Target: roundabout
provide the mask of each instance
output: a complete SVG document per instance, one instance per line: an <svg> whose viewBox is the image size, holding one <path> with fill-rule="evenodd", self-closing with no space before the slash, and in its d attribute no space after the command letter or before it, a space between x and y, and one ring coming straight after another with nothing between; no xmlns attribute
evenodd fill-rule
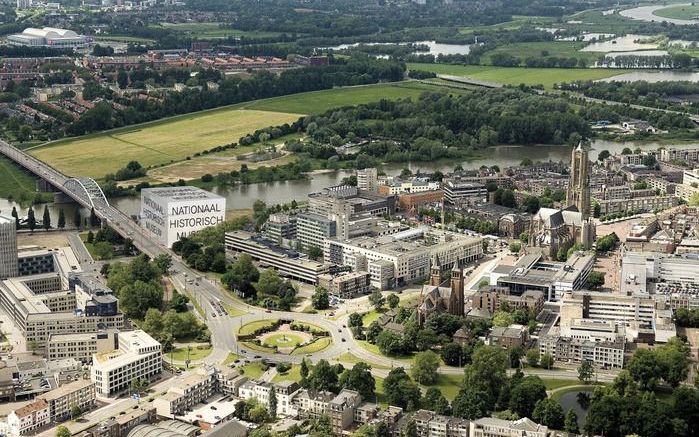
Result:
<svg viewBox="0 0 699 437"><path fill-rule="evenodd" d="M297 346L311 338L304 339L299 335L288 333L272 333L272 334L263 336L261 339L262 344L266 346L272 347L285 348L292 348Z"/></svg>
<svg viewBox="0 0 699 437"><path fill-rule="evenodd" d="M251 322L239 328L237 337L240 345L258 352L265 352L286 355L305 353L306 351L319 352L332 344L332 339L330 332L318 326L304 323L298 323L288 320L265 320L264 322L258 321Z"/></svg>

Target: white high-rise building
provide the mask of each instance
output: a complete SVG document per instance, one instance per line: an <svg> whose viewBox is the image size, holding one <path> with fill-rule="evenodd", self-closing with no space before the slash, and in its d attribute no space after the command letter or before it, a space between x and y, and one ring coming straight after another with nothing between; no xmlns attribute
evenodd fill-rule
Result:
<svg viewBox="0 0 699 437"><path fill-rule="evenodd" d="M18 259L16 237L16 222L14 218L6 216L0 215L0 279L4 279L18 276Z"/></svg>
<svg viewBox="0 0 699 437"><path fill-rule="evenodd" d="M373 192L376 192L378 188L378 172L376 168L367 168L363 169L357 170L357 188Z"/></svg>
<svg viewBox="0 0 699 437"><path fill-rule="evenodd" d="M210 192L196 187L186 186L182 187L172 187L143 189L141 193L141 225L145 229L165 246L170 247L177 241L184 237L188 237L192 233L210 226L214 226L225 221L226 199Z"/></svg>

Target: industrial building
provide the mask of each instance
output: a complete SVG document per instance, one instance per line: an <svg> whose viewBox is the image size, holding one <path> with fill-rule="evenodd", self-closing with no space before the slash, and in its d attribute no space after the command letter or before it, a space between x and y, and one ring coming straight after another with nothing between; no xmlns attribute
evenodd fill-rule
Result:
<svg viewBox="0 0 699 437"><path fill-rule="evenodd" d="M145 189L141 190L141 225L164 246L169 247L182 238L187 237L192 233L210 226L214 226L225 221L226 199L210 192L196 187L165 187Z"/></svg>

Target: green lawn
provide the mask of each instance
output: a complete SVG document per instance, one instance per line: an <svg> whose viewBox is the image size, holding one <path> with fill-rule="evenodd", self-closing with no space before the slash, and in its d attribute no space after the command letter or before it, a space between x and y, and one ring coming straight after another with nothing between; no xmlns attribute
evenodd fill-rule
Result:
<svg viewBox="0 0 699 437"><path fill-rule="evenodd" d="M193 361L202 359L210 355L212 351L212 347L206 347L201 349L198 347L192 347L189 351L189 359ZM171 352L167 354L168 360L171 356L173 360L178 361L185 361L188 356L188 351L186 347L181 348L176 348Z"/></svg>
<svg viewBox="0 0 699 437"><path fill-rule="evenodd" d="M281 332L279 333L270 335L270 336L265 338L264 345L272 347L275 346L282 348L287 348L294 347L303 342L303 338L301 336L286 332Z"/></svg>
<svg viewBox="0 0 699 437"><path fill-rule="evenodd" d="M438 388L443 395L449 400L452 401L457 395L461 388L462 384L464 378L463 375L441 374L438 377L437 383L432 386Z"/></svg>
<svg viewBox="0 0 699 437"><path fill-rule="evenodd" d="M222 364L224 365L228 365L232 363L236 360L240 359L240 356L234 353L229 353L227 357L223 362Z"/></svg>
<svg viewBox="0 0 699 437"><path fill-rule="evenodd" d="M444 91L444 88L437 86L424 84L417 82L409 81L405 82L340 88L291 95L255 101L245 105L246 109L266 110L280 112L300 113L305 114L321 113L337 107L362 104L385 99L393 100L407 97L416 98L425 91Z"/></svg>
<svg viewBox="0 0 699 437"><path fill-rule="evenodd" d="M328 347L332 343L332 339L328 337L323 337L308 345L298 348L293 351L293 355L303 355L318 352Z"/></svg>
<svg viewBox="0 0 699 437"><path fill-rule="evenodd" d="M275 320L257 320L241 326L238 330L238 335L247 335L251 334L257 330L264 327L271 326L277 321Z"/></svg>
<svg viewBox="0 0 699 437"><path fill-rule="evenodd" d="M583 385L577 384L579 385L573 385L562 389L554 393L550 397L551 399L559 402L563 395L567 393L579 391L584 391L593 392L596 386L594 385Z"/></svg>
<svg viewBox="0 0 699 437"><path fill-rule="evenodd" d="M244 344L246 348L259 352L267 353L271 354L276 352L276 350L275 349L271 347L267 347L263 345L259 345L255 343L251 342L242 342L242 344Z"/></svg>
<svg viewBox="0 0 699 437"><path fill-rule="evenodd" d="M693 5L676 6L672 6L654 11L653 15L664 18L677 19L690 20L699 17L699 5Z"/></svg>
<svg viewBox="0 0 699 437"><path fill-rule="evenodd" d="M615 69L574 69L552 68L538 68L478 66L468 66L443 64L409 63L408 69L431 71L439 74L468 77L475 79L504 84L515 85L523 84L528 85L535 85L541 84L550 90L555 83L570 82L581 80L595 80L610 77L628 72L627 70Z"/></svg>
<svg viewBox="0 0 699 437"><path fill-rule="evenodd" d="M245 36L259 38L277 36L280 32L270 32L244 31L220 26L225 23L209 22L194 22L190 23L161 23L157 26L152 26L162 28L171 29L187 33L202 39L209 39Z"/></svg>
<svg viewBox="0 0 699 437"><path fill-rule="evenodd" d="M232 317L241 316L247 314L247 312L246 311L230 305L225 305L224 303L224 308L228 314Z"/></svg>
<svg viewBox="0 0 699 437"><path fill-rule="evenodd" d="M580 382L577 380L555 379L546 378L542 378L547 390L552 390L564 387L573 386L579 386Z"/></svg>
<svg viewBox="0 0 699 437"><path fill-rule="evenodd" d="M50 201L53 196L49 194L41 194L36 192L36 181L35 177L26 172L10 160L4 157L0 157L0 196L19 203L23 206L28 206L35 201L41 200ZM7 216L11 211L7 211Z"/></svg>
<svg viewBox="0 0 699 437"><path fill-rule="evenodd" d="M370 352L379 355L383 355L377 346L366 341L362 340L357 340L357 343L361 345L365 349ZM400 366L401 363L412 363L413 355L400 355L402 356L390 357L386 357L396 362L396 366Z"/></svg>
<svg viewBox="0 0 699 437"><path fill-rule="evenodd" d="M238 368L243 372L243 374L251 379L257 379L261 377L265 373L266 369L264 365L260 362L252 362Z"/></svg>
<svg viewBox="0 0 699 437"><path fill-rule="evenodd" d="M389 311L385 307L378 310L374 309L369 311L362 316L363 326L367 327L374 321L378 319L381 315L387 311Z"/></svg>
<svg viewBox="0 0 699 437"><path fill-rule="evenodd" d="M275 383L285 381L291 381L298 382L301 380L300 369L300 365L294 364L288 372L282 374L278 372L271 381Z"/></svg>

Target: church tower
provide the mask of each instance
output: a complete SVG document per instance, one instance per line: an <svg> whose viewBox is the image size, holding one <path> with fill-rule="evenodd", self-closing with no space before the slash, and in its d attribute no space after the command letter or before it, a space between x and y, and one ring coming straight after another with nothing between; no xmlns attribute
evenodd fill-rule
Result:
<svg viewBox="0 0 699 437"><path fill-rule="evenodd" d="M431 286L438 287L441 283L441 269L439 263L439 259L436 255L434 260L433 260L431 268L430 283Z"/></svg>
<svg viewBox="0 0 699 437"><path fill-rule="evenodd" d="M589 217L590 207L589 167L588 153L580 141L577 147L572 150L570 176L567 192L567 206L575 206L582 215L582 219L585 220Z"/></svg>
<svg viewBox="0 0 699 437"><path fill-rule="evenodd" d="M464 308L465 304L464 299L464 283L463 270L459 268L455 263L451 276L451 284L450 305L449 312L454 315L460 316L464 316Z"/></svg>

